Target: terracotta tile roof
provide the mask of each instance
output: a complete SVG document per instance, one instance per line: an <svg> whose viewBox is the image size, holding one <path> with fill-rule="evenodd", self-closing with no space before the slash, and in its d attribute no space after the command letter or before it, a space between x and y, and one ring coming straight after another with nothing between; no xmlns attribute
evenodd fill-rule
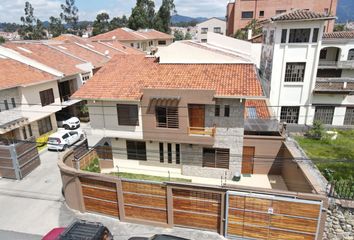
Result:
<svg viewBox="0 0 354 240"><path fill-rule="evenodd" d="M271 116L269 112L269 111L266 100L246 100L245 105L246 109L248 107L255 107L256 109L257 117L260 119L269 119ZM251 118L249 117L247 112L245 109L245 118Z"/></svg>
<svg viewBox="0 0 354 240"><path fill-rule="evenodd" d="M0 58L0 89L5 89L20 86L38 83L48 81L54 80L55 76L32 67L14 60L6 58L7 59Z"/></svg>
<svg viewBox="0 0 354 240"><path fill-rule="evenodd" d="M324 33L323 38L326 39L354 39L354 31L342 31L338 32L334 32L328 33Z"/></svg>
<svg viewBox="0 0 354 240"><path fill-rule="evenodd" d="M89 40L72 34L63 34L59 36L51 39L51 40L55 41L70 42L74 42L83 43L83 44L87 42L89 42Z"/></svg>
<svg viewBox="0 0 354 240"><path fill-rule="evenodd" d="M115 40L120 41L137 41L148 40L167 39L172 39L173 37L174 36L170 35L154 30L146 30L134 31L129 29L123 28L118 28L109 32L101 34L98 35L90 38L90 40L95 41L111 41Z"/></svg>
<svg viewBox="0 0 354 240"><path fill-rule="evenodd" d="M84 63L84 62L69 56L46 45L42 43L28 42L9 42L3 45L3 46L14 50L20 54L55 69L63 73L67 76L77 74L83 71L75 66Z"/></svg>
<svg viewBox="0 0 354 240"><path fill-rule="evenodd" d="M215 90L217 96L263 96L261 85L257 77L255 66L251 64L161 64L157 63L156 58L149 58L139 55L117 55L99 71L95 74L96 75L74 94L74 98L87 99L110 99L133 100L140 100L142 96L142 89L146 88L187 89L198 89Z"/></svg>
<svg viewBox="0 0 354 240"><path fill-rule="evenodd" d="M141 54L145 55L145 53L144 52L134 48L121 43L117 41L104 42L100 42L100 41L98 42L92 42L95 43L100 44L109 48L113 48L115 50L125 54Z"/></svg>
<svg viewBox="0 0 354 240"><path fill-rule="evenodd" d="M302 9L294 9L296 10L291 10L284 13L282 13L271 18L272 21L287 21L306 20L326 19L328 20L331 19L335 19L335 17L329 16L323 13L319 13L308 10Z"/></svg>

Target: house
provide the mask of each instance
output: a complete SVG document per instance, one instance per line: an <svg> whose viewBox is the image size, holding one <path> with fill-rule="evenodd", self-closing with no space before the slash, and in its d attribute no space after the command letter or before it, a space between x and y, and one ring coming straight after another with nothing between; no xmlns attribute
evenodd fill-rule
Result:
<svg viewBox="0 0 354 240"><path fill-rule="evenodd" d="M243 141L244 134L245 102L250 99L257 100L264 99L263 93L254 64L247 63L237 64L160 64L157 58L134 55L117 56L108 63L86 84L73 95L74 99L87 100L90 115L93 134L103 135L111 141L112 148L118 150L113 152L115 161L113 166L119 166L128 162L137 162L141 165L149 165L178 168L184 175L218 177L227 175L230 180L236 172L241 173Z"/></svg>
<svg viewBox="0 0 354 240"><path fill-rule="evenodd" d="M90 40L93 42L113 42L118 41L128 46L141 50L145 52L150 52L154 48L158 46L167 46L173 42L173 36L168 34L157 31L153 29L146 29L135 31L128 28L118 28L111 31L91 37Z"/></svg>
<svg viewBox="0 0 354 240"><path fill-rule="evenodd" d="M215 17L214 17L202 22L197 24L198 33L197 37L198 41L203 42L207 42L207 34L208 32L212 32L217 33L222 35L226 35L226 23L225 21Z"/></svg>
<svg viewBox="0 0 354 240"><path fill-rule="evenodd" d="M337 0L310 0L306 1L290 0L274 0L262 1L254 0L242 1L238 1L230 0L226 8L227 35L230 36L236 33L237 29L243 29L250 21L255 20L261 20L268 19L276 15L295 9L305 9L320 13L326 16L331 15L335 16L337 8ZM326 32L332 32L334 27L334 18L325 24L325 28Z"/></svg>

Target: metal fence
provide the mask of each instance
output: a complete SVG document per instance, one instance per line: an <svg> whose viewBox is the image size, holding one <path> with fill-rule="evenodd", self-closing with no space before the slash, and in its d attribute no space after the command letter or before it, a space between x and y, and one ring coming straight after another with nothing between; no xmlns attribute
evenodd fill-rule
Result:
<svg viewBox="0 0 354 240"><path fill-rule="evenodd" d="M331 197L339 199L348 200L354 200L354 181L352 180L339 180L337 181L332 181L332 182L328 184L328 196Z"/></svg>

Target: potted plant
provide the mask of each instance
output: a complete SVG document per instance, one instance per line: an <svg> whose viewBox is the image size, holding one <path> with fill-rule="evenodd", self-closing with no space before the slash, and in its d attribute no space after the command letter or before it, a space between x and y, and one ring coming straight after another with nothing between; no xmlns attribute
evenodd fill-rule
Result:
<svg viewBox="0 0 354 240"><path fill-rule="evenodd" d="M81 122L89 122L90 118L89 117L89 111L86 103L85 103L80 106L80 110L81 114L79 118Z"/></svg>

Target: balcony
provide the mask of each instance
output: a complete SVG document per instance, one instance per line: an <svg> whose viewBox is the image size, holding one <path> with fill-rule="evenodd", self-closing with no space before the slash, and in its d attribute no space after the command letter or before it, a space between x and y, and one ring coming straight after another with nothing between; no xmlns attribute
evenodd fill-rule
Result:
<svg viewBox="0 0 354 240"><path fill-rule="evenodd" d="M318 66L318 68L324 69L329 68L329 69L333 68L346 69L354 69L354 60L340 61L334 61L320 60Z"/></svg>
<svg viewBox="0 0 354 240"><path fill-rule="evenodd" d="M217 127L188 127L188 134L191 135L196 135L207 136L214 137L215 136L216 128Z"/></svg>
<svg viewBox="0 0 354 240"><path fill-rule="evenodd" d="M314 92L319 93L333 93L350 94L354 93L354 78L317 78L315 86Z"/></svg>

